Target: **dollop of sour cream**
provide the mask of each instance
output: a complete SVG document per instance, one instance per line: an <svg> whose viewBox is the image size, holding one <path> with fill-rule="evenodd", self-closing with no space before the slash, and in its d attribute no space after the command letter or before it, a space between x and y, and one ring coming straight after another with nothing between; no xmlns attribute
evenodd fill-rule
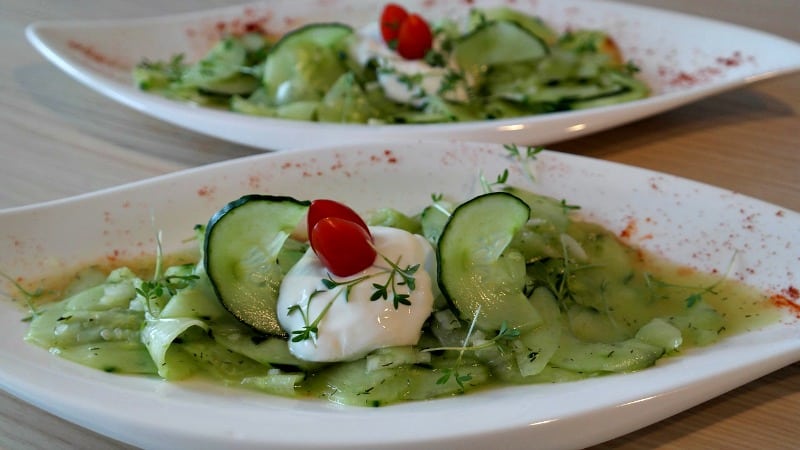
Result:
<svg viewBox="0 0 800 450"><path fill-rule="evenodd" d="M290 270L281 284L277 306L279 323L290 334L289 347L292 354L305 361L330 362L356 360L378 348L416 344L420 338L422 325L432 312L435 286L430 274L435 272L435 256L431 245L421 236L388 227L369 227L378 255L372 266L349 277L333 277L310 248ZM383 259L384 256L402 268L419 264L419 269L414 273L415 288L411 291L398 275L394 278L398 294L407 294L410 305L400 304L394 308L391 286L387 299L370 300L375 290L373 284L386 284L392 267ZM324 314L310 338L294 342L294 332L303 329L318 318ZM339 284L365 277L369 277L353 285L346 296L344 284L330 289L321 282L328 276Z"/></svg>
<svg viewBox="0 0 800 450"><path fill-rule="evenodd" d="M464 102L468 100L468 93L464 82L448 83L447 78L454 72L453 68L431 66L424 60L406 60L393 50L389 48L383 40L378 23L373 22L358 30L357 35L351 50L356 60L360 65L365 66L372 60L376 61L378 65L378 81L387 97L395 102L418 106L424 101L424 97L430 95L441 95L447 99L453 101ZM443 85L450 83L450 87L443 91Z"/></svg>

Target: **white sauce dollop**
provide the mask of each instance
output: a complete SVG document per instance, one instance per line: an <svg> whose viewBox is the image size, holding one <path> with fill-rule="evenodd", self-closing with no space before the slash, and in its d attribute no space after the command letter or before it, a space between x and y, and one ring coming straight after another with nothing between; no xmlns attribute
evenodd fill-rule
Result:
<svg viewBox="0 0 800 450"><path fill-rule="evenodd" d="M378 74L378 81L387 97L399 103L410 104L418 106L423 102L426 95L439 95L446 78L452 70L444 67L434 67L422 60L406 60L393 50L388 47L381 36L378 23L374 22L359 30L357 38L351 50L356 60L360 65L364 66L371 60L377 61L379 69ZM469 99L465 83L458 82L441 94L447 99L452 101L465 102Z"/></svg>
<svg viewBox="0 0 800 450"><path fill-rule="evenodd" d="M421 236L389 227L369 227L379 254L371 267L349 277L332 277L310 248L288 273L281 284L277 306L279 323L290 334L289 349L294 356L307 361L330 362L355 360L378 348L416 344L420 337L422 325L432 312L435 286L430 274L435 272L435 256L431 245ZM395 310L390 289L389 299L369 300L374 291L373 283L386 284L390 267L383 259L381 254L404 269L408 266L421 265L415 274L415 288L412 292L404 285L396 285L398 293L408 294L411 305L401 305ZM302 330L307 324L300 311L289 309L296 305L307 312L307 322L312 323L330 302L330 307L318 325L318 333L305 340L292 343L293 331ZM353 286L346 301L343 286L328 290L321 280L329 277L338 282L344 282L371 274L375 275Z"/></svg>

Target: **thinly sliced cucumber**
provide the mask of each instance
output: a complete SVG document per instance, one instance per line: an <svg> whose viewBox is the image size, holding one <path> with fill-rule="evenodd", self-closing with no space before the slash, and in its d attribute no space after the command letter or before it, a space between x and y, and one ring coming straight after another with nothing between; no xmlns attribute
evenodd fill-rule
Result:
<svg viewBox="0 0 800 450"><path fill-rule="evenodd" d="M432 205L425 208L422 212L420 218L422 233L430 242L437 244L442 231L450 217L453 207L449 202L439 200Z"/></svg>
<svg viewBox="0 0 800 450"><path fill-rule="evenodd" d="M119 341L101 341L99 342L85 343L57 349L57 354L63 358L86 366L112 373L141 374L156 375L157 370L145 346L139 342Z"/></svg>
<svg viewBox="0 0 800 450"><path fill-rule="evenodd" d="M371 105L368 97L356 80L355 75L351 72L345 72L337 79L325 95L319 105L317 113L317 117L320 122L351 123L366 123L372 118L380 115L380 111Z"/></svg>
<svg viewBox="0 0 800 450"><path fill-rule="evenodd" d="M346 39L353 32L352 28L343 24L332 23L328 24L311 24L284 35L269 51L264 68L263 83L268 98L273 105L280 105L300 101L319 101L341 75L346 72L347 68L342 56L345 48L339 48Z"/></svg>
<svg viewBox="0 0 800 450"><path fill-rule="evenodd" d="M664 353L664 349L659 346L652 345L635 338L615 343L591 342L582 341L570 334L563 332L558 349L550 360L550 364L556 367L581 372L625 372L637 370L652 366Z"/></svg>
<svg viewBox="0 0 800 450"><path fill-rule="evenodd" d="M333 402L348 405L377 407L409 400L420 400L457 394L485 383L490 377L488 368L482 365L465 361L458 367L458 376L465 380L460 386L455 375L444 378L445 370L456 366L455 360L444 360L432 368L416 365L403 365L396 368L368 370L368 363L366 359L338 364L314 377L310 384L311 391L322 391L324 396Z"/></svg>
<svg viewBox="0 0 800 450"><path fill-rule="evenodd" d="M507 21L495 21L484 24L471 33L458 40L454 45L453 56L459 67L465 72L468 82L473 85L477 82L490 66L497 64L506 64L534 60L545 56L548 52L548 47L542 40L524 28L513 22Z"/></svg>
<svg viewBox="0 0 800 450"><path fill-rule="evenodd" d="M514 340L511 344L521 375L525 377L536 375L542 371L558 349L563 327L561 319L559 306L555 297L548 289L540 287L534 290L531 296L531 302L543 316L544 324L529 332L523 334L518 340Z"/></svg>
<svg viewBox="0 0 800 450"><path fill-rule="evenodd" d="M505 252L514 235L528 222L530 209L526 203L517 197L504 192L495 192L476 197L456 208L442 231L437 254L439 271L439 282L442 292L464 320L471 321L477 316L476 325L479 329L498 330L505 321L512 328L521 327L530 328L539 325L542 320L538 312L523 293L525 266L523 257L518 252Z"/></svg>
<svg viewBox="0 0 800 450"><path fill-rule="evenodd" d="M617 93L611 95L601 96L596 98L577 101L571 104L571 109L583 109L603 106L607 106L636 100L647 97L649 93L649 88L642 82L633 78L629 78L626 86ZM621 79L621 76L616 77Z"/></svg>
<svg viewBox="0 0 800 450"><path fill-rule="evenodd" d="M470 23L473 28L477 28L483 23L489 21L503 20L513 22L524 28L541 39L549 45L553 45L558 39L558 33L547 25L540 17L528 15L517 10L504 6L484 9L474 9L470 11Z"/></svg>
<svg viewBox="0 0 800 450"><path fill-rule="evenodd" d="M204 92L221 95L244 95L249 94L256 90L260 85L260 81L256 78L248 74L236 74L230 78L216 82L210 82L201 87L203 93Z"/></svg>
<svg viewBox="0 0 800 450"><path fill-rule="evenodd" d="M181 80L185 86L208 88L214 84L221 83L241 75L240 69L246 64L247 49L238 39L230 37L219 42L202 59L188 68L184 73Z"/></svg>
<svg viewBox="0 0 800 450"><path fill-rule="evenodd" d="M277 320L276 307L280 283L285 271L280 266L279 253L290 234L304 216L310 203L287 197L259 195L248 195L229 203L211 218L206 229L204 253L204 265L216 294L220 301L236 318L263 333L274 335L285 335Z"/></svg>

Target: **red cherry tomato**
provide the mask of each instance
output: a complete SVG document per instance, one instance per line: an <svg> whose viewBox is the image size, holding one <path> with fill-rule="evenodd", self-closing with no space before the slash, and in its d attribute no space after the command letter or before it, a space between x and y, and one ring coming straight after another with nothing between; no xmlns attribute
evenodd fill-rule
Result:
<svg viewBox="0 0 800 450"><path fill-rule="evenodd" d="M392 48L396 47L399 32L401 25L406 19L408 15L407 11L401 6L393 3L389 3L384 8L380 18L380 28L381 34L385 42Z"/></svg>
<svg viewBox="0 0 800 450"><path fill-rule="evenodd" d="M348 206L336 201L327 199L317 199L312 201L307 214L307 227L310 243L314 246L312 231L315 225L322 219L328 217L335 217L354 222L362 227L369 234L368 226L358 214Z"/></svg>
<svg viewBox="0 0 800 450"><path fill-rule="evenodd" d="M411 60L423 58L428 51L432 48L433 36L430 28L425 20L420 16L416 14L410 14L402 23L399 30L397 40L397 51L403 58Z"/></svg>
<svg viewBox="0 0 800 450"><path fill-rule="evenodd" d="M318 221L311 230L310 235L313 249L324 266L335 275L343 277L353 275L369 267L374 263L377 253L372 243L372 239L368 231L359 224L348 220L336 217L327 217Z"/></svg>

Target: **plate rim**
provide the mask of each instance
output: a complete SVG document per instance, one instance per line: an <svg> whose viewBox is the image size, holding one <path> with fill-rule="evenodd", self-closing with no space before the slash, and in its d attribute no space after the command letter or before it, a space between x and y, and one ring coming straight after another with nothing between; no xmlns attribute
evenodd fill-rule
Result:
<svg viewBox="0 0 800 450"><path fill-rule="evenodd" d="M709 18L650 6L603 0L572 0L576 4L603 5L625 11L644 12L683 20L696 21L782 43L797 50L795 59L787 58L782 66L769 70L759 69L745 75L656 94L636 101L581 110L565 111L500 119L463 122L423 124L387 124L371 125L324 123L245 115L229 111L195 106L166 99L155 94L143 92L103 74L57 50L57 41L46 38L47 30L80 29L87 26L98 27L141 26L159 21L167 23L210 16L222 12L239 11L255 5L266 5L265 1L157 16L126 19L62 20L32 22L26 27L25 34L30 43L50 62L85 86L114 101L150 117L202 134L268 151L289 151L297 147L284 138L276 138L277 144L265 144L260 136L249 136L245 133L238 133L234 136L222 136L216 131L190 125L196 121L224 120L241 132L262 126L279 129L302 130L306 132L339 135L347 134L350 140L367 141L382 133L395 138L402 138L402 132L423 133L430 139L441 139L458 132L468 141L505 142L511 139L521 143L546 144L554 141L579 137L656 115L699 100L766 80L800 72L800 43L766 31ZM533 133L543 137L536 142L530 142ZM323 143L319 139L311 144ZM513 139L514 134L522 139Z"/></svg>
<svg viewBox="0 0 800 450"><path fill-rule="evenodd" d="M704 380L673 382L666 393L663 387L654 387L644 393L647 398L623 398L612 405L619 410L626 410L626 417L642 413L637 423L643 426L687 408L774 370L794 361L800 360L800 340L784 342L780 345L771 344L758 347L771 356L766 361L740 362L742 369L733 379L729 378L717 384L712 391L707 391L689 401L687 397L697 394L697 384ZM290 153L259 154L158 176L144 180L69 198L25 206L0 210L0 223L6 217L16 214L28 214L54 206L65 205L75 202L90 202L97 197L105 195L117 195L151 184L165 183L171 179L183 177L193 178L218 170L243 167L256 161L267 160L289 160L315 154L331 153L339 149L357 147L384 148L395 144L377 140L374 144L341 144L324 147L311 147ZM485 443L502 435L521 437L533 432L533 428L549 426L552 431L586 420L586 415L591 416L592 411L580 411L572 416L555 418L551 425L544 423L523 425L516 423L506 428L465 436L477 443ZM462 443L464 434L434 435L435 441L421 442L412 437L394 436L394 440L379 443L372 441L356 440L336 442L342 446L356 446L375 447L378 443L388 448L402 448L411 445L425 446L446 443ZM615 166L622 169L649 174L665 175L659 172L583 156L548 151L543 155L563 161L577 161L599 167ZM148 423L145 417L140 417L138 423L124 431L115 431L113 426L107 424L105 429L95 430L119 439L148 446L156 446L156 441L136 441L135 433L146 431ZM772 207L786 211L781 207L723 189L666 174L667 179L680 179L692 185L731 194L747 202L756 202L763 207ZM35 402L14 390L7 380L8 374L7 368L0 364L0 387L46 410L54 406ZM89 381L102 380L109 376L112 385L116 385L116 375L105 374L91 369L82 369L76 371L89 377ZM288 441L276 442L271 445L323 448L327 443L319 441L300 443ZM90 429L94 425L75 419L76 411L51 411ZM201 436L213 444L223 442L231 436L215 434L209 429L210 435ZM620 428L613 428L595 435L591 438L609 439L615 437ZM74 365L48 355L43 356L54 360L49 365L51 370L57 370L65 364ZM442 141L407 141L405 145L440 146ZM499 154L499 145L458 143L463 147L492 148ZM413 403L397 409L402 411L401 415L419 413ZM171 429L163 422L164 428L158 429L154 436L161 438L169 436ZM660 410L650 407L658 402L672 402L668 408ZM67 403L63 406L84 407L77 413L84 412L91 405ZM800 214L788 211L791 220L800 223ZM622 377L642 377L649 372L620 375ZM621 383L619 376L603 377L614 383ZM356 416L365 411L374 412L382 410L357 408ZM237 443L245 446L262 442L242 441ZM584 387L586 383L580 385L574 384L570 387ZM686 360L672 360L676 364ZM715 373L709 373L706 378L713 377ZM123 412L117 411L117 418ZM633 378L625 378L626 383ZM474 393L461 398L471 397ZM241 397L234 392L234 397ZM93 383L86 382L87 387ZM582 442L587 445L592 442ZM629 428L625 432L634 430Z"/></svg>

